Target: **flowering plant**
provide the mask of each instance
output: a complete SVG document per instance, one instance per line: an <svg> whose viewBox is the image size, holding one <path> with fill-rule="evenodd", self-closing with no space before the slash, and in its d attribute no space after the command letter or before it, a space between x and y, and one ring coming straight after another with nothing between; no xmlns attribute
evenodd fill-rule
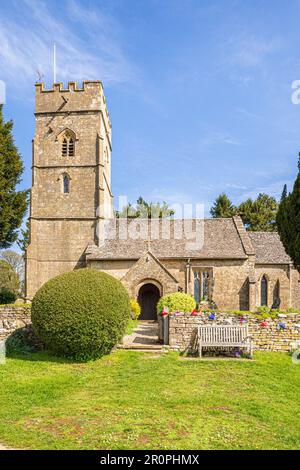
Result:
<svg viewBox="0 0 300 470"><path fill-rule="evenodd" d="M180 316L185 314L182 312L177 311L175 312L174 313L175 316Z"/></svg>
<svg viewBox="0 0 300 470"><path fill-rule="evenodd" d="M163 307L163 309L161 315L163 316L167 316L169 314L169 310L168 307Z"/></svg>

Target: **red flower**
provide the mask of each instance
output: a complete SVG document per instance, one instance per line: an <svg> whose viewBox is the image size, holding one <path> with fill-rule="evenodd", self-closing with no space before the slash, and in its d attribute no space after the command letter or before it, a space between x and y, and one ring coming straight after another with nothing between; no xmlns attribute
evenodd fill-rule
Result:
<svg viewBox="0 0 300 470"><path fill-rule="evenodd" d="M163 316L167 316L169 312L169 309L166 307L164 307L162 312L161 315Z"/></svg>

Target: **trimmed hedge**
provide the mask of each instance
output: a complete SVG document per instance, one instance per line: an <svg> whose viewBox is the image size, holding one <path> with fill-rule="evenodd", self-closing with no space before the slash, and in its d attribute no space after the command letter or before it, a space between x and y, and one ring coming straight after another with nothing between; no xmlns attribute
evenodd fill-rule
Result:
<svg viewBox="0 0 300 470"><path fill-rule="evenodd" d="M194 298L190 295L179 292L171 294L161 297L157 305L157 310L158 314L162 313L164 307L168 307L170 313L178 311L187 313L191 312L195 309L196 305Z"/></svg>
<svg viewBox="0 0 300 470"><path fill-rule="evenodd" d="M129 296L120 281L105 273L96 270L85 268L64 274L52 279L42 286L36 294L32 303L32 322L35 333L42 339L48 349L59 355L70 357L76 360L85 360L94 359L110 352L123 335L130 316L130 309Z"/></svg>

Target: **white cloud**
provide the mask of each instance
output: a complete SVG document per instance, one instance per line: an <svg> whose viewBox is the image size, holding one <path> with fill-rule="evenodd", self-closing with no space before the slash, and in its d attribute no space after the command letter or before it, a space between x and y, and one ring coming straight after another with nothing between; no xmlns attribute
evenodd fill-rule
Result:
<svg viewBox="0 0 300 470"><path fill-rule="evenodd" d="M256 68L264 64L264 63L269 56L276 53L281 49L283 44L281 39L277 38L265 38L244 32L231 38L221 47L226 49L226 61L230 64L250 68Z"/></svg>
<svg viewBox="0 0 300 470"><path fill-rule="evenodd" d="M230 37L219 45L222 56L220 66L224 74L232 81L243 87L248 87L255 84L257 77L257 73L264 74L265 78L269 76L268 69L272 64L270 60L280 52L284 46L284 42L282 38L278 37L267 37L264 35L256 35L245 30Z"/></svg>
<svg viewBox="0 0 300 470"><path fill-rule="evenodd" d="M261 65L267 57L268 55L272 54L277 51L280 47L280 42L277 40L261 40L254 37L248 37L240 40L240 42L235 42L236 46L234 49L232 60L233 62L242 66L251 67L255 67Z"/></svg>
<svg viewBox="0 0 300 470"><path fill-rule="evenodd" d="M209 146L217 144L225 144L229 145L238 146L242 144L241 141L227 133L223 131L212 131L210 132L204 137L200 140L200 145Z"/></svg>
<svg viewBox="0 0 300 470"><path fill-rule="evenodd" d="M288 183L288 187L292 187L293 182L290 180L284 181L286 180L280 180L260 185L253 185L246 187L234 188L237 190L233 192L233 198L239 203L244 201L249 198L256 199L260 193L264 193L279 199L281 195L284 185Z"/></svg>
<svg viewBox="0 0 300 470"><path fill-rule="evenodd" d="M121 46L122 42L119 25L112 19L98 10L83 9L77 2L73 1L68 4L66 15L62 7L59 15L54 16L44 2L33 0L14 1L16 10L20 13L11 17L1 16L0 21L0 61L1 79L11 81L12 86L17 85L21 86L25 83L37 81L37 69L43 74L46 82L52 82L53 72L53 45L55 41L57 48L57 81L93 79L101 79L104 83L125 82L129 80L133 80L137 72L136 68L126 57ZM80 32L80 36L76 34L76 30Z"/></svg>

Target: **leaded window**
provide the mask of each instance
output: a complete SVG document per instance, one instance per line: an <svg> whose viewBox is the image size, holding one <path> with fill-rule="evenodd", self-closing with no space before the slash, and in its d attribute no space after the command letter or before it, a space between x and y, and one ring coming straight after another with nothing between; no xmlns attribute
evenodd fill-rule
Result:
<svg viewBox="0 0 300 470"><path fill-rule="evenodd" d="M199 303L201 299L201 288L200 273L198 272L194 272L194 297L195 301Z"/></svg>
<svg viewBox="0 0 300 470"><path fill-rule="evenodd" d="M194 271L194 298L197 303L198 303L202 300L204 300L208 299L209 295L209 273L206 271Z"/></svg>
<svg viewBox="0 0 300 470"><path fill-rule="evenodd" d="M261 306L267 306L268 304L268 281L265 275L264 275L261 280Z"/></svg>

